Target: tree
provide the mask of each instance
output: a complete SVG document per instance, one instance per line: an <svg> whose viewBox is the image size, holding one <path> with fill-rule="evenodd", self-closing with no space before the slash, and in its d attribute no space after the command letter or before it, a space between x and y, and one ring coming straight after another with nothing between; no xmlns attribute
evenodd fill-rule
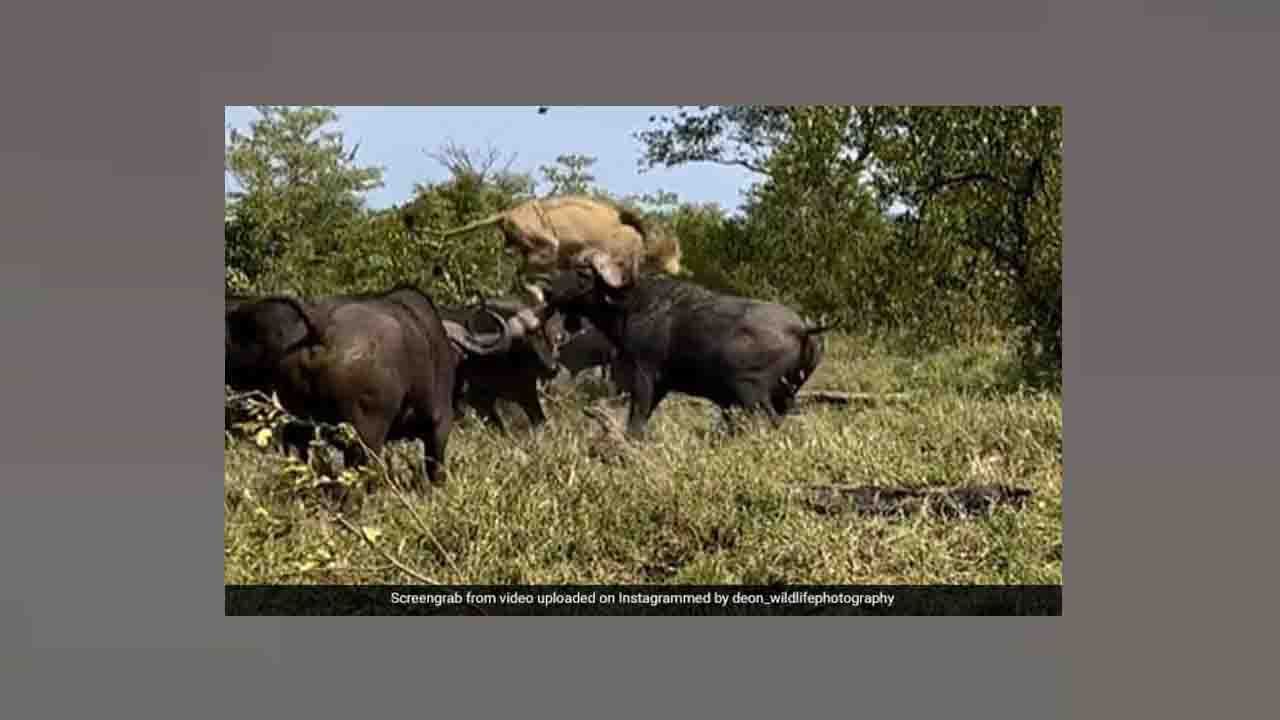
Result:
<svg viewBox="0 0 1280 720"><path fill-rule="evenodd" d="M1026 369L1061 378L1061 108L1034 107L834 107L700 106L651 120L655 127L637 134L644 147L642 167L707 162L745 167L762 177L749 191L742 231L722 235L718 256L737 264L753 290L787 296L813 309L845 307L851 324L907 329L928 342L944 341L993 325L1024 330Z"/></svg>
<svg viewBox="0 0 1280 720"><path fill-rule="evenodd" d="M406 237L416 256L430 260L429 278L424 278L424 287L430 287L443 301L454 302L504 292L516 282L515 264L505 257L502 240L492 228L442 239L439 232L509 208L522 201L534 197L535 183L531 175L513 170L515 155L506 156L492 145L481 148L468 148L448 141L430 155L444 166L451 177L441 182L415 184L413 198L398 211L404 227L408 229Z"/></svg>
<svg viewBox="0 0 1280 720"><path fill-rule="evenodd" d="M382 185L382 168L356 165L357 147L347 150L340 131L327 128L339 119L332 107L256 106L259 117L250 123L247 133L232 130L226 150L226 171L236 188L227 191L226 263L254 281L289 253L315 262L339 250L351 235L360 233L364 221L365 193Z"/></svg>
<svg viewBox="0 0 1280 720"><path fill-rule="evenodd" d="M743 223L718 223L713 247L692 250L689 265L728 278L722 281L745 292L771 295L797 303L815 313L843 312L862 325L869 318L855 285L869 276L849 266L860 247L881 229L874 195L862 180L873 144L875 116L863 109L833 106L769 107L757 106L699 107L695 110L681 108L674 117L652 119L656 127L637 135L646 148L641 163L648 167L704 162L744 167L760 175L760 180L748 189ZM716 260L732 269L712 267ZM857 318L846 308L859 307Z"/></svg>
<svg viewBox="0 0 1280 720"><path fill-rule="evenodd" d="M546 194L550 196L570 194L588 194L594 191L595 176L588 171L597 162L596 158L579 154L562 154L557 157L554 165L545 165L540 167L543 179L550 186Z"/></svg>
<svg viewBox="0 0 1280 720"><path fill-rule="evenodd" d="M874 108L821 106L680 106L673 116L652 116L649 121L656 127L635 133L643 148L640 164L643 170L659 166L672 167L693 162L704 162L741 167L765 177L772 177L775 168L768 162L774 152L791 141L810 124L837 119L841 122L838 129L844 160L858 173L870 158L884 131L880 113Z"/></svg>
<svg viewBox="0 0 1280 720"><path fill-rule="evenodd" d="M786 108L763 106L680 106L673 116L652 116L649 121L658 127L638 132L635 136L645 147L639 164L645 169L660 166L672 167L692 162L705 162L742 167L764 175L768 174L766 161L771 152L789 136L791 128Z"/></svg>
<svg viewBox="0 0 1280 720"><path fill-rule="evenodd" d="M897 130L879 151L882 162L874 180L882 193L905 205L916 227L955 240L985 258L991 273L1008 281L1013 288L1012 319L1025 330L1024 360L1039 380L1061 380L1062 177L1062 109L1058 107L1016 107L892 108L883 111L883 120Z"/></svg>
<svg viewBox="0 0 1280 720"><path fill-rule="evenodd" d="M508 207L516 202L533 197L536 183L529 174L512 170L517 156L513 153L505 156L501 150L489 143L483 148L468 148L449 140L427 155L442 165L449 172L449 179L439 183L415 183L413 199L405 207L405 223L412 229L442 229L460 224Z"/></svg>

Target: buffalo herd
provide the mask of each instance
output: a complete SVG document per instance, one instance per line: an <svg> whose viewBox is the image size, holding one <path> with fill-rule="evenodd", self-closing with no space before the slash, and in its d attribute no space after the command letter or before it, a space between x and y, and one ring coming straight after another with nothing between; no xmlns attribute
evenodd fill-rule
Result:
<svg viewBox="0 0 1280 720"><path fill-rule="evenodd" d="M284 296L227 296L225 381L233 390L275 393L288 413L320 423L351 423L364 446L379 454L389 440L422 440L425 460L421 487L440 481L450 430L463 403L505 432L495 401L504 400L520 406L535 427L547 422L539 397L539 384L566 370L571 377L591 368L607 368L618 391L630 395L626 435L640 439L656 406L671 392L705 398L726 411L735 407L762 412L777 426L794 405L796 395L823 358L820 334L831 327L812 326L784 305L716 293L680 276L684 272L642 272L627 258L588 247L541 278L532 299L498 298L458 307L441 307L417 287L401 286L380 293L304 298ZM366 458L356 450L346 461L357 464Z"/></svg>

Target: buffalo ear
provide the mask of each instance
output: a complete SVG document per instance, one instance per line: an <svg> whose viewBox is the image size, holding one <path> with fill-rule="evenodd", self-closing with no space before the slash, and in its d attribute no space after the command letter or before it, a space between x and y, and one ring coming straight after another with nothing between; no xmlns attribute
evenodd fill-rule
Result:
<svg viewBox="0 0 1280 720"><path fill-rule="evenodd" d="M624 286L630 278L619 261L609 255L602 252L597 251L589 253L587 260L599 278L610 288L615 290Z"/></svg>

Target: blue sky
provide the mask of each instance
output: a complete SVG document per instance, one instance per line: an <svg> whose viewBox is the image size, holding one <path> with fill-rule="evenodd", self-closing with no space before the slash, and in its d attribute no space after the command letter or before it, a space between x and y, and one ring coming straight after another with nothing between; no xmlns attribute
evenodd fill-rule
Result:
<svg viewBox="0 0 1280 720"><path fill-rule="evenodd" d="M384 167L384 186L366 196L371 207L382 208L408 200L415 182L444 180L448 175L443 166L426 155L448 141L480 151L492 145L506 157L515 154L512 170L532 172L540 179L539 166L553 164L557 155L575 153L598 158L591 170L598 185L617 195L651 193L660 189L677 194L683 201L714 202L729 211L737 210L744 189L759 177L741 168L700 163L672 169L655 168L641 174L638 162L642 150L633 133L649 127L649 116L673 110L669 107L553 107L542 116L532 107L336 107L346 146L360 145L357 163ZM225 119L227 127L245 130L258 113L251 107L226 107Z"/></svg>

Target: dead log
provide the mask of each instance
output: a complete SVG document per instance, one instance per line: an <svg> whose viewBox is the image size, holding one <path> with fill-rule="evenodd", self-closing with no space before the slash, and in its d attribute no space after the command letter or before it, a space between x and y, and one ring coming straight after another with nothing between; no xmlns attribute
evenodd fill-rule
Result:
<svg viewBox="0 0 1280 720"><path fill-rule="evenodd" d="M885 402L898 402L907 400L911 398L911 393L887 393L883 394L875 393L851 392L828 390L813 390L798 392L796 396L798 401L808 401L839 405L848 405L860 402L880 403Z"/></svg>
<svg viewBox="0 0 1280 720"><path fill-rule="evenodd" d="M847 512L886 517L898 517L928 511L949 519L961 519L989 514L998 505L1010 505L1017 509L1022 509L1033 492L1029 489L1001 485L993 486L938 488L914 488L863 486L829 484L800 487L796 489L800 502L815 511L824 514Z"/></svg>

